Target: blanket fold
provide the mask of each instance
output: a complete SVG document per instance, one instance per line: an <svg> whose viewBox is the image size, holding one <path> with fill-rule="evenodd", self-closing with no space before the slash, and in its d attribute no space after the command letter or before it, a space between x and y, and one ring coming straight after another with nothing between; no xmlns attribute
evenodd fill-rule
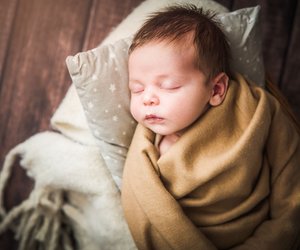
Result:
<svg viewBox="0 0 300 250"><path fill-rule="evenodd" d="M122 201L126 218L135 241L139 249L227 249L231 248L242 249L296 249L298 245L300 210L300 195L299 171L300 157L299 135L294 126L285 115L275 98L260 88L251 86L238 74L236 80L231 81L227 95L222 105L212 108L193 124L187 132L161 157L155 145L156 134L138 124L126 161L123 178Z"/></svg>

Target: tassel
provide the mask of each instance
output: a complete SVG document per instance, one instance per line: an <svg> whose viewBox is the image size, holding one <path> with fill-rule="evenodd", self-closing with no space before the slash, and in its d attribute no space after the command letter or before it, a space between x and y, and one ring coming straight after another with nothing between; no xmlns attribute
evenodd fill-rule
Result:
<svg viewBox="0 0 300 250"><path fill-rule="evenodd" d="M70 227L66 227L64 224L67 220L62 208L64 204L63 191L49 188L43 188L35 186L28 199L12 209L7 213L4 208L3 195L4 189L11 174L14 163L19 156L25 155L25 148L24 143L18 145L9 152L6 157L4 163L0 176L0 234L9 229L13 230L15 233L15 237L19 242L18 250L24 250L33 249L54 250L61 249L74 250L75 246L71 239L73 232Z"/></svg>

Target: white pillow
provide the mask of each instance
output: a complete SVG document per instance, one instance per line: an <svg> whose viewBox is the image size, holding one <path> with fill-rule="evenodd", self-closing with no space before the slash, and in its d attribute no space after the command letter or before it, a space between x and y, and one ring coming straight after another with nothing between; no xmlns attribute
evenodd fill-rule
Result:
<svg viewBox="0 0 300 250"><path fill-rule="evenodd" d="M128 87L128 73L127 69L128 51L131 42L130 38L120 40L113 44L107 44L86 52L82 52L67 58L67 64L72 80L75 85L91 130L101 149L101 153L109 168L116 183L120 186L124 161L127 153L136 124L129 111L129 101L130 95ZM249 30L248 25L252 25L250 31L246 33L250 35L257 24L256 19L259 9L259 7L240 9L232 13L223 14L216 17L227 24L223 28L228 29L229 33L235 35L229 36L231 46L243 44L236 49L242 49L242 53L237 53L238 57L232 60L238 62L237 66L242 69L249 69L241 64L247 64L245 56L255 55L256 51L248 51L250 54L244 52L243 45L252 48L252 42L244 32ZM236 25L234 19L243 20L253 20L250 22L245 22L242 30L240 25ZM242 34L233 34L236 26L238 27ZM236 39L241 36L245 40L243 43L238 43ZM243 57L242 62L238 58Z"/></svg>

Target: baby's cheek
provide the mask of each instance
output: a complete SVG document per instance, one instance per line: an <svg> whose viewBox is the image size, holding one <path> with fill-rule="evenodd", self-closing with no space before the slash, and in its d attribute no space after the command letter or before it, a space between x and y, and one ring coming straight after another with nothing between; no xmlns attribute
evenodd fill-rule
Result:
<svg viewBox="0 0 300 250"><path fill-rule="evenodd" d="M140 120L140 109L134 100L131 100L130 105L130 110L131 114L135 120L139 122Z"/></svg>

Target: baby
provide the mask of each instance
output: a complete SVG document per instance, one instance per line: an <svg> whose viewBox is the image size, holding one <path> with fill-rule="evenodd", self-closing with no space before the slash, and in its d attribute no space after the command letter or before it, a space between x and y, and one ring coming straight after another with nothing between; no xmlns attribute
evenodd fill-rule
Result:
<svg viewBox="0 0 300 250"><path fill-rule="evenodd" d="M175 6L152 15L135 36L129 52L129 86L131 93L131 112L138 124L125 164L122 193L122 201L126 219L138 249L295 249L299 247L300 231L300 146L299 135L292 121L286 116L277 100L263 89L249 85L241 75L231 73L229 64L230 54L229 47L225 37L218 25L213 19L213 15L193 6Z"/></svg>
<svg viewBox="0 0 300 250"><path fill-rule="evenodd" d="M136 36L130 49L129 66L129 87L131 91L131 113L136 120L156 133L163 136L158 144L161 155L178 139L185 129L201 116L210 106L216 106L222 103L228 87L229 61L229 48L223 33L209 19L199 18L190 10L191 17L184 22L181 21L181 9L175 10L157 17L142 28ZM162 22L167 22L173 25L168 27L158 25ZM206 33L211 32L211 38ZM194 18L198 19L196 24Z"/></svg>

